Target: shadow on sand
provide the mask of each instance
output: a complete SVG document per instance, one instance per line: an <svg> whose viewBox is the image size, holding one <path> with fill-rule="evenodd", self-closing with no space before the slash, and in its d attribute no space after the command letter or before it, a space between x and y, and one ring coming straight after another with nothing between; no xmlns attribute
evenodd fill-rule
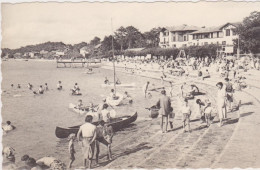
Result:
<svg viewBox="0 0 260 170"><path fill-rule="evenodd" d="M249 105L253 105L253 102L246 102L248 103L243 103L239 106Z"/></svg>
<svg viewBox="0 0 260 170"><path fill-rule="evenodd" d="M113 159L112 161L108 161L102 162L96 167L101 167L106 166L106 165L120 157L131 154L137 152L141 150L147 150L152 148L154 147L148 146L147 145L148 143L146 142L144 142L140 144L131 149L127 149L126 151L119 153L113 155ZM101 156L100 159L104 158L105 156L106 158L105 154L104 156Z"/></svg>
<svg viewBox="0 0 260 170"><path fill-rule="evenodd" d="M248 113L244 113L240 114L240 117L245 117L253 114L255 112L246 112Z"/></svg>

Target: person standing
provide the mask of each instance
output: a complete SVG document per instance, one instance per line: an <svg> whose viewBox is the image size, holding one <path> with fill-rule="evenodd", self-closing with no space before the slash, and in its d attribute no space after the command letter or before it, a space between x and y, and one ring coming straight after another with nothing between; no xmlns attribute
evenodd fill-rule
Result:
<svg viewBox="0 0 260 170"><path fill-rule="evenodd" d="M97 148L96 155L96 163L98 164L99 155L100 149L99 143L101 143L107 146L107 158L108 160L112 160L112 153L111 149L112 139L114 134L112 126L105 124L104 120L100 121L98 127L97 125L97 130L96 147Z"/></svg>
<svg viewBox="0 0 260 170"><path fill-rule="evenodd" d="M226 84L225 83L226 87L225 91L226 90L227 103L230 111L232 112L233 105L232 107L233 100L233 96L234 90L232 84L229 79L230 78L225 78Z"/></svg>
<svg viewBox="0 0 260 170"><path fill-rule="evenodd" d="M146 96L150 82L148 80L147 82L143 87L143 91L146 99Z"/></svg>
<svg viewBox="0 0 260 170"><path fill-rule="evenodd" d="M182 106L181 111L183 115L183 132L186 132L186 129L185 131L187 124L188 126L188 131L191 132L190 125L190 120L191 110L188 104L188 100L186 99L184 99L184 105Z"/></svg>
<svg viewBox="0 0 260 170"><path fill-rule="evenodd" d="M208 99L205 101L206 105L204 109L205 116L205 120L207 124L207 127L209 127L211 123L211 116L213 109L211 106L211 103Z"/></svg>
<svg viewBox="0 0 260 170"><path fill-rule="evenodd" d="M80 136L82 136L82 142L83 160L83 164L85 168L87 164L87 159L89 163L88 166L88 168L91 169L92 159L94 154L94 150L96 137L96 126L92 124L93 117L89 115L87 117L86 115L85 121L86 123L80 126L80 128L77 134L77 138L79 142L80 140Z"/></svg>
<svg viewBox="0 0 260 170"><path fill-rule="evenodd" d="M219 82L215 85L218 87L217 98L217 105L218 113L220 121L219 126L221 127L223 124L223 119L225 119L227 117L226 112L226 91L224 87L223 88L223 83L221 82Z"/></svg>
<svg viewBox="0 0 260 170"><path fill-rule="evenodd" d="M68 138L69 142L69 146L68 146L70 157L70 161L68 167L69 168L71 168L72 164L75 160L75 152L76 154L74 147L74 142L76 138L75 134L73 133L71 134L70 134Z"/></svg>
<svg viewBox="0 0 260 170"><path fill-rule="evenodd" d="M196 103L198 106L198 111L200 115L201 123L204 123L205 121L205 116L204 109L203 109L205 105L201 100L202 99L198 99L197 98Z"/></svg>
<svg viewBox="0 0 260 170"><path fill-rule="evenodd" d="M162 117L161 118L161 129L163 133L166 133L167 131L168 121L168 117L171 111L173 110L171 106L171 101L169 97L167 96L166 95L166 91L164 90L161 91L161 96L158 101L157 104L156 104L159 109L159 113Z"/></svg>

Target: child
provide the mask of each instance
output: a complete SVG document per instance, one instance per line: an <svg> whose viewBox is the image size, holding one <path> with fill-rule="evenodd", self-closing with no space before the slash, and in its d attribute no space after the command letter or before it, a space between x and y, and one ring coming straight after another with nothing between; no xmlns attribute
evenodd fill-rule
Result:
<svg viewBox="0 0 260 170"><path fill-rule="evenodd" d="M62 90L62 88L61 81L58 81L57 88L58 90Z"/></svg>
<svg viewBox="0 0 260 170"><path fill-rule="evenodd" d="M44 92L44 90L41 84L38 91L39 94L43 94Z"/></svg>
<svg viewBox="0 0 260 170"><path fill-rule="evenodd" d="M203 106L205 106L205 104L199 99L197 99L196 102L197 105L198 103L198 112L200 113L201 123L204 123L205 121L205 115L203 110Z"/></svg>
<svg viewBox="0 0 260 170"><path fill-rule="evenodd" d="M71 134L70 134L68 138L69 142L69 146L68 147L70 155L70 160L68 168L71 168L71 166L75 159L75 155L74 154L76 153L74 147L74 142L76 138L75 134L73 133Z"/></svg>
<svg viewBox="0 0 260 170"><path fill-rule="evenodd" d="M188 131L191 132L190 127L190 120L191 110L189 106L188 105L188 101L186 98L184 101L184 105L182 106L181 111L183 115L183 132L187 132L186 131L185 129L186 125L188 125Z"/></svg>
<svg viewBox="0 0 260 170"><path fill-rule="evenodd" d="M49 90L48 87L47 83L45 83L45 91L48 91Z"/></svg>
<svg viewBox="0 0 260 170"><path fill-rule="evenodd" d="M211 117L211 115L213 108L211 106L211 104L209 100L208 99L204 102L206 103L206 107L204 108L205 118L208 128L209 127L211 123L211 119L210 121Z"/></svg>

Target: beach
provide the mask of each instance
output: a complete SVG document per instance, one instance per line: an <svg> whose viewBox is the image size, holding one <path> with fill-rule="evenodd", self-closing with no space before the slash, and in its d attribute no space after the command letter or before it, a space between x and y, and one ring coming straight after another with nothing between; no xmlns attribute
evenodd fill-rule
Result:
<svg viewBox="0 0 260 170"><path fill-rule="evenodd" d="M134 100L132 105L116 107L117 115L130 115L137 111L138 119L133 125L116 133L112 145L113 161L106 161L104 154L106 150L104 146L101 147L101 157L100 164L92 168L210 168L259 167L259 148L257 130L260 126L257 108L259 108L260 88L256 82L260 80L259 71L249 70L246 74L249 88L237 93L237 97L242 100L242 105L240 110L228 114L228 119L222 128L217 126L218 118L214 119L214 123L208 128L198 120L195 109L195 100L190 100L189 104L192 108L191 125L192 133L182 133L182 117L180 113L179 96L181 83L187 82L196 84L206 95L200 97L209 98L215 107L217 89L215 84L223 79L212 73L213 78L203 81L195 76L197 72L190 72L190 77L176 77L168 78L175 82L172 104L176 116L174 120L174 129L165 134L160 133L159 119L149 119L150 112L146 108L155 104L160 94L159 92L152 92L152 99L145 99L142 92L142 86L149 80L154 88L168 85L167 80L163 86L160 79L161 71L147 71L131 74L122 67L116 67L116 74L122 83L135 83L137 87L128 89L120 88L116 89L120 94L127 90ZM108 96L111 88L100 88L105 76L113 81L113 71L110 63L104 63L101 68L95 68L93 74L87 75L84 68L64 68L56 69L56 62L42 62L30 60L28 62L22 61L8 61L2 63L2 73L3 77L2 84L2 116L3 122L10 120L18 129L3 136L3 145L11 146L16 149L17 165L23 165L19 158L25 153L37 159L48 155L53 156L65 162L69 160L67 145L69 141L55 138L55 126L67 127L82 124L85 118L68 110L69 103L75 103L81 98L84 104L91 102L98 104L104 96ZM40 84L48 83L50 90L41 96L34 96L26 86L29 82L38 88ZM69 91L77 81L81 89L83 96L70 96ZM76 160L72 167L80 167L82 162L80 146L76 144ZM64 87L64 91L56 91L56 85L61 80ZM20 83L22 87L20 90L15 87ZM247 151L244 146L253 147ZM12 90L10 84L16 85ZM249 128L251 133L245 133Z"/></svg>

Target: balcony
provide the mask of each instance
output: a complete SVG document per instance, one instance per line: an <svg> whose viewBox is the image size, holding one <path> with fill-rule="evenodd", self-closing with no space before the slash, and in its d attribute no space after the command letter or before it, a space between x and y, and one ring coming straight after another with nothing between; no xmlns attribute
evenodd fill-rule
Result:
<svg viewBox="0 0 260 170"><path fill-rule="evenodd" d="M169 45L169 44L168 40L167 42L160 42L160 44L164 44Z"/></svg>

